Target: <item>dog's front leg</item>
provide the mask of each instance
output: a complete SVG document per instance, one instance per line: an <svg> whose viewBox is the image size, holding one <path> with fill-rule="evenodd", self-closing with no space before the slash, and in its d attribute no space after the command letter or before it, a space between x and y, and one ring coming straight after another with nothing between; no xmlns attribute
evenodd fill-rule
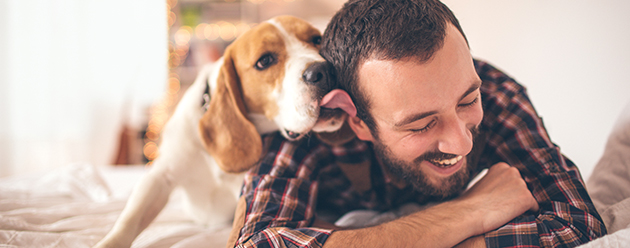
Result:
<svg viewBox="0 0 630 248"><path fill-rule="evenodd" d="M167 169L153 168L139 183L134 189L124 209L111 230L95 247L129 247L135 238L149 225L165 206L169 198L169 196L174 186L174 183Z"/></svg>

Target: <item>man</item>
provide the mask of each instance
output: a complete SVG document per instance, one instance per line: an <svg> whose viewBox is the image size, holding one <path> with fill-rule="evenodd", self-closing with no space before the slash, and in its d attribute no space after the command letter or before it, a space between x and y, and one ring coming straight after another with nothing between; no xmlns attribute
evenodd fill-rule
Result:
<svg viewBox="0 0 630 248"><path fill-rule="evenodd" d="M278 134L265 137L267 156L247 175L233 230L234 238L228 245L275 247L293 246L306 247L451 247L457 245L478 247L519 246L575 246L605 234L606 230L588 195L577 169L550 140L523 87L496 69L471 57L466 40L457 20L446 6L435 0L355 0L349 2L334 16L324 34L322 54L334 66L341 89L349 92L336 97L337 104L351 114L347 122L359 139L340 146L331 147L313 138L297 143L286 142ZM344 230L322 221L323 213L336 218L352 210L363 209L386 211L411 203L440 202L430 208L375 226ZM464 192L465 185L483 168L489 168L487 175L469 190Z"/></svg>

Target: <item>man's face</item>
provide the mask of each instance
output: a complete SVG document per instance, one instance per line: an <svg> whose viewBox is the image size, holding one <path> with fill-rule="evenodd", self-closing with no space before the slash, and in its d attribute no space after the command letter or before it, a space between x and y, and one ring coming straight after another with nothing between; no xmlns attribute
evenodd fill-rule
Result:
<svg viewBox="0 0 630 248"><path fill-rule="evenodd" d="M479 88L482 82L476 73L468 47L463 37L454 26L450 25L447 30L443 47L427 62L421 64L412 58L399 61L381 60L372 59L365 62L359 69L359 85L370 101L370 112L374 119L377 130L369 130L362 121L348 120L359 138L373 142L377 155L393 172L415 186L416 189L428 194L445 197L458 193L467 182L470 169L466 157L472 149L475 130L483 118Z"/></svg>

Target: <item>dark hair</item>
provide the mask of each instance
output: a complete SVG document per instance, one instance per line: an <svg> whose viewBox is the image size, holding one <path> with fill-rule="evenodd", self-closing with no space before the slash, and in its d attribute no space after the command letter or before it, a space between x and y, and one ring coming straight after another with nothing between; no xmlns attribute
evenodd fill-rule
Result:
<svg viewBox="0 0 630 248"><path fill-rule="evenodd" d="M334 68L336 78L340 88L348 92L357 108L357 116L364 121L371 130L373 135L377 135L375 122L369 111L370 100L358 86L358 70L362 63L371 58L383 60L400 60L409 58L416 59L421 63L428 61L443 45L446 32L447 23L452 23L459 31L465 37L457 19L447 6L437 0L350 0L334 16L324 32L321 54Z"/></svg>

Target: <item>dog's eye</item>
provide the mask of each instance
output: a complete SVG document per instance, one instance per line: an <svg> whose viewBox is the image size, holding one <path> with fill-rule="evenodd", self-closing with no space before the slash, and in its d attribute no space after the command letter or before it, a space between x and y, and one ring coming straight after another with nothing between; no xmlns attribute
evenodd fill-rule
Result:
<svg viewBox="0 0 630 248"><path fill-rule="evenodd" d="M259 59L255 65L255 68L258 70L262 70L266 69L272 65L276 63L276 58L271 54L266 54L259 58Z"/></svg>
<svg viewBox="0 0 630 248"><path fill-rule="evenodd" d="M320 36L316 36L312 38L312 43L316 45L320 45L321 43L321 41L322 37Z"/></svg>

